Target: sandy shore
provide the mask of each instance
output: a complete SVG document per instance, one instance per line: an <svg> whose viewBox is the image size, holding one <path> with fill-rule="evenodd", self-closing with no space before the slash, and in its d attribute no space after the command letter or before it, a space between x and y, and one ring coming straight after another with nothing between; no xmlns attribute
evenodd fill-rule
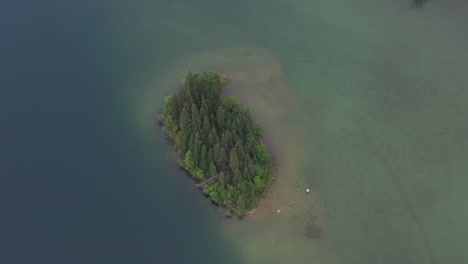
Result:
<svg viewBox="0 0 468 264"><path fill-rule="evenodd" d="M245 217L242 221L223 219L220 224L225 227L226 237L233 240L243 254L246 263L304 263L303 259L312 259L319 263L335 263L335 244L327 238L325 207L319 193L315 192L313 186L308 186L304 183L305 169L305 152L302 130L290 120L296 110L294 90L287 86L281 65L276 58L265 50L254 47L232 47L191 54L179 59L163 74L164 78L157 81L158 85L164 85L170 89L176 88L188 72L213 71L231 78L231 83L224 88L225 94L233 96L251 110L254 120L264 128L265 143L277 162L278 169L276 178L270 189L266 198L260 199L258 208L252 216ZM319 229L318 236L311 238L305 231ZM150 94L147 98L158 98ZM305 192L308 187L310 192Z"/></svg>

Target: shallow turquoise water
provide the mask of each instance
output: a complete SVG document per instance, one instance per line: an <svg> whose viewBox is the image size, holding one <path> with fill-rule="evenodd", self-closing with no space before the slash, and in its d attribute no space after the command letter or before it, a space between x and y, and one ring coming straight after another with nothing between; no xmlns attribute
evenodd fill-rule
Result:
<svg viewBox="0 0 468 264"><path fill-rule="evenodd" d="M285 69L288 84L301 99L301 112L291 117L310 134L307 144L311 146L309 175L304 175L305 180L324 194L331 234L339 249L340 261L344 263L435 263L462 262L468 258L463 248L468 243L465 238L468 231L465 199L461 186L466 185L464 161L468 160L467 151L467 115L464 109L468 102L468 95L465 90L468 80L464 73L468 63L468 36L463 34L467 19L467 6L463 1L432 2L420 11L409 10L407 2L363 1L346 2L340 1L240 1L219 3L207 9L207 3L181 3L168 6L169 17L177 17L175 24L167 27L176 29L173 36L189 36L193 42L185 49L178 45L181 53L239 44L255 45L268 49L279 58ZM189 9L191 14L182 17Z"/></svg>

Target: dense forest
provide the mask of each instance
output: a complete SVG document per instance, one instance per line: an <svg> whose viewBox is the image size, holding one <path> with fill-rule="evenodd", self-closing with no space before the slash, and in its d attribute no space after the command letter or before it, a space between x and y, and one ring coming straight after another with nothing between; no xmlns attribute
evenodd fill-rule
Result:
<svg viewBox="0 0 468 264"><path fill-rule="evenodd" d="M169 138L174 142L175 148L180 157L180 164L187 172L197 180L204 193L212 199L214 203L221 205L227 208L226 214L233 212L240 216L250 209L256 207L258 197L264 194L273 179L273 161L262 140L262 129L259 125L254 123L250 112L233 97L226 97L222 95L222 87L228 80L213 72L204 72L200 74L193 74L189 72L182 90L165 98L163 112L160 116L164 129Z"/></svg>

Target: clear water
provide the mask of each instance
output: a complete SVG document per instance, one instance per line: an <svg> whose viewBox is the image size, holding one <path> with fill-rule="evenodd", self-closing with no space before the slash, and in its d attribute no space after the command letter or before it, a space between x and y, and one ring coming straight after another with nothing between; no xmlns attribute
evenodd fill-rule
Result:
<svg viewBox="0 0 468 264"><path fill-rule="evenodd" d="M463 0L431 1L420 11L411 10L407 1L334 0L176 1L7 1L0 3L1 36L0 139L0 263L219 263L464 263L468 261L468 210L467 201L468 143L468 78L466 74L468 63L468 4ZM286 118L297 134L288 134L279 128L282 145L300 146L281 153L292 168L298 155L296 170L286 175L272 191L276 194L281 186L310 186L323 200L326 228L321 239L313 240L303 237L304 225L317 210L312 199L304 199L304 210L289 218L286 205L283 214L241 223L224 220L177 167L174 156L153 118L162 99L183 76L184 69L173 69L180 65L215 66L230 70L244 67L257 74L254 65L281 76L286 88L272 91L272 99L279 109L289 113ZM254 64L236 53L217 53L216 48L248 46L261 49ZM275 120L276 109L257 106L263 120ZM247 103L264 100L255 91L241 95ZM295 97L290 101L279 101L279 95ZM294 191L284 191L282 196L293 195Z"/></svg>

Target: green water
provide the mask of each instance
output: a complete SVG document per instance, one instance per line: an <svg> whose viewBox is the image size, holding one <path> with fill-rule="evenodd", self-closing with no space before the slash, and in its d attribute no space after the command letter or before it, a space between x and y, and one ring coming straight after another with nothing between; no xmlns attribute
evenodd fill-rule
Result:
<svg viewBox="0 0 468 264"><path fill-rule="evenodd" d="M289 117L306 136L307 169L301 179L323 195L328 224L327 239L337 245L338 263L465 263L468 259L468 208L465 202L468 198L463 189L467 187L468 135L467 93L468 36L465 32L468 24L468 3L461 1L432 1L420 11L411 10L407 1L332 0L304 1L210 1L143 1L128 3L124 1L105 5L102 39L105 44L102 52L114 74L119 74L119 62L125 62L125 75L119 79L126 88L118 100L130 117L137 116L138 100L148 87L159 82L155 79L173 60L196 52L231 46L248 45L264 48L277 57L284 68L286 81L292 93L298 97L297 110ZM146 108L145 117L128 123L136 127L132 134L147 138L152 135L154 126L139 126L153 115L169 88L163 87L153 94L154 107ZM315 263L298 249L298 259L304 258L301 263ZM216 217L216 213L207 213L207 217ZM166 148L165 142L160 141L161 148ZM196 206L209 206L202 203Z"/></svg>

